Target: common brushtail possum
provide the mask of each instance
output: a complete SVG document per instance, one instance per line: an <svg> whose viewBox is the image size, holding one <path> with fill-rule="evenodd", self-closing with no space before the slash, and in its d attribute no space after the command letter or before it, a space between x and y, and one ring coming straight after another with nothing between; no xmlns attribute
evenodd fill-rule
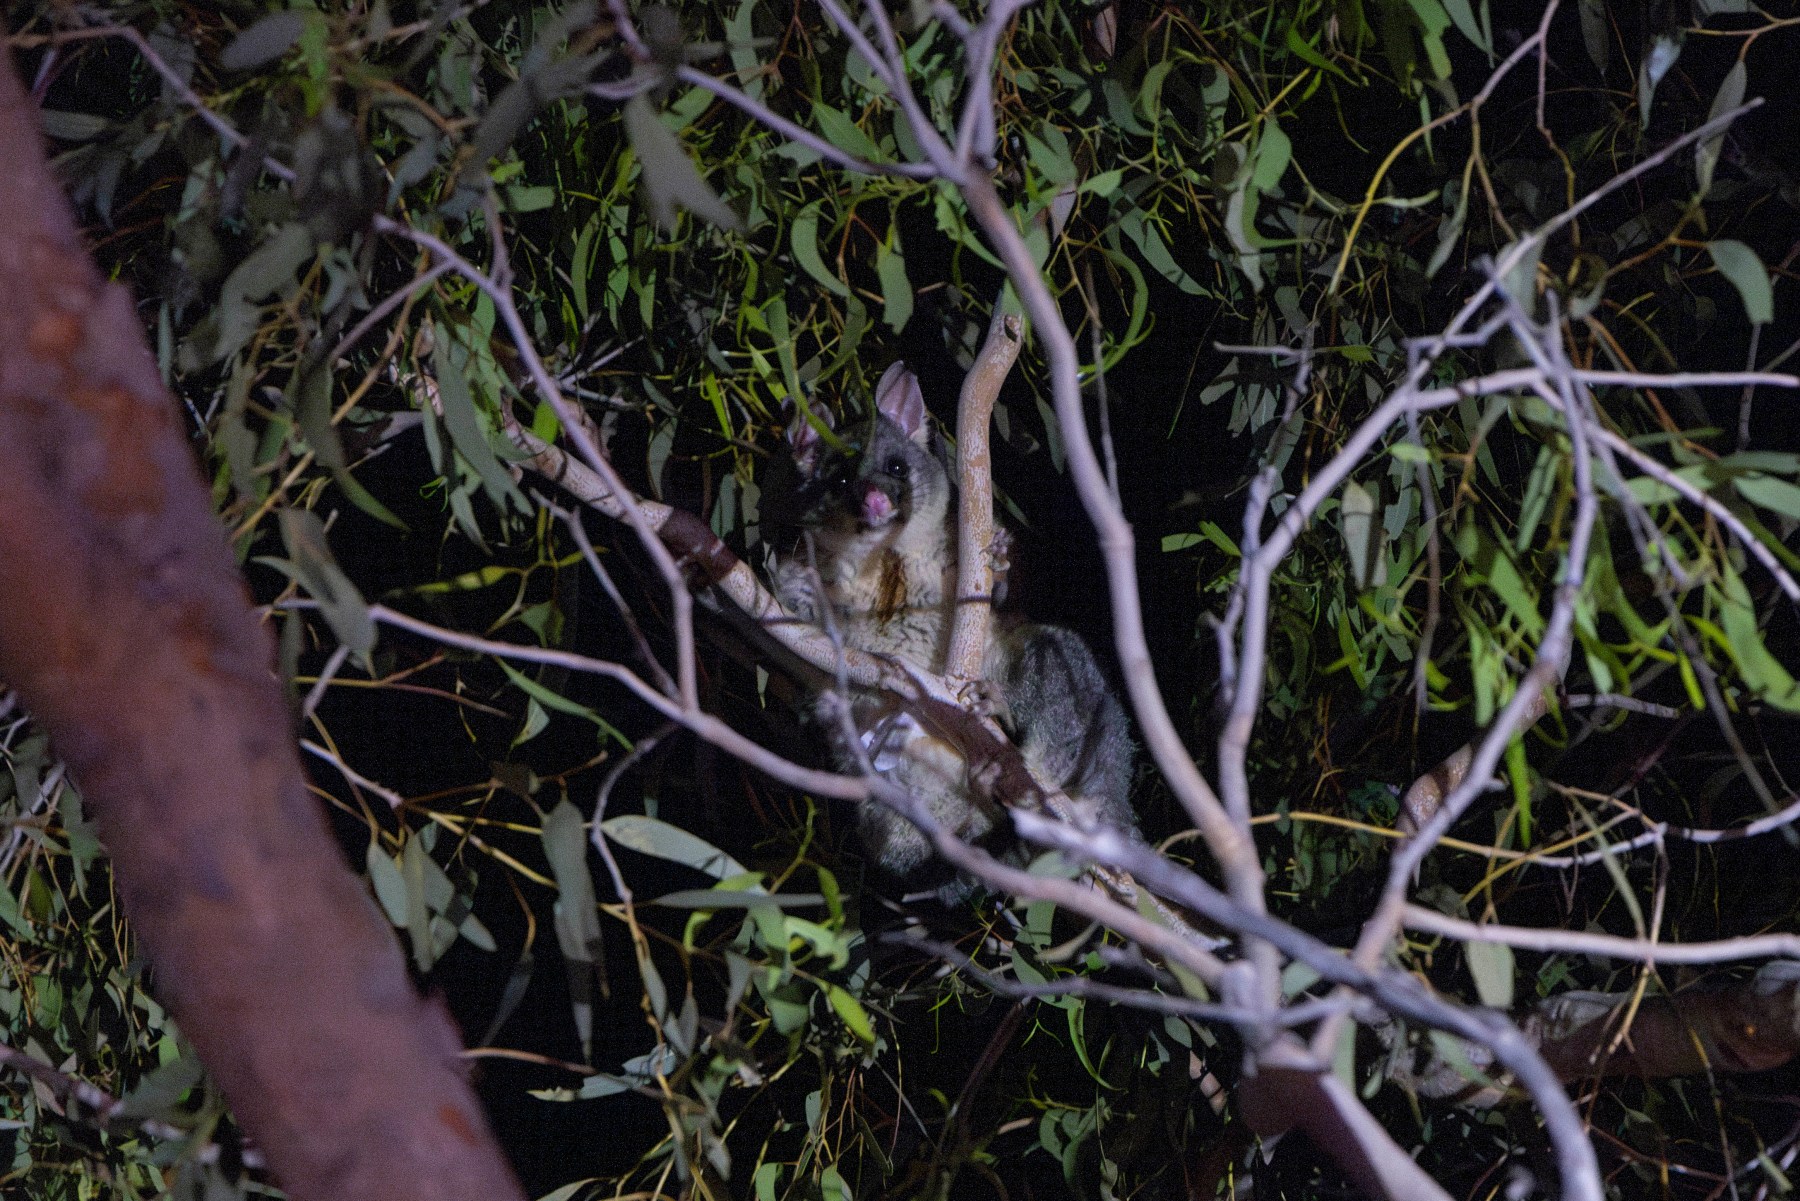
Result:
<svg viewBox="0 0 1800 1201"><path fill-rule="evenodd" d="M918 379L901 363L894 364L877 385L875 417L860 445L848 452L830 453L816 430L799 421L789 435L801 481L792 507L809 536L775 566L776 593L791 613L821 625L829 615L846 647L905 660L933 673L944 672L955 608L957 549L955 492L942 446L930 427ZM1050 626L995 620L984 655L983 679L995 689L1015 740L1031 766L1110 826L1136 832L1128 797L1133 755L1125 715L1088 647L1074 631ZM852 698L851 721L874 768L921 800L937 820L968 841L1011 844L1011 825L993 802L975 793L963 757L890 696L867 694ZM866 802L859 813L860 838L881 868L916 880L932 854L927 840L910 822L880 803ZM945 901L961 900L975 889L972 881L956 878L936 890ZM856 766L856 749L839 743L835 752L844 768Z"/></svg>

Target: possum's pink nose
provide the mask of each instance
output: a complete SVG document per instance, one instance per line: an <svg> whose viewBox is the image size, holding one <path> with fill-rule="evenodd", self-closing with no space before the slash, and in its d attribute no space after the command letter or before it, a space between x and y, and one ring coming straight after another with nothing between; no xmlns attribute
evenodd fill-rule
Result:
<svg viewBox="0 0 1800 1201"><path fill-rule="evenodd" d="M877 487L869 486L864 493L862 508L862 516L865 523L871 525L879 525L890 519L894 512L894 503L888 495Z"/></svg>

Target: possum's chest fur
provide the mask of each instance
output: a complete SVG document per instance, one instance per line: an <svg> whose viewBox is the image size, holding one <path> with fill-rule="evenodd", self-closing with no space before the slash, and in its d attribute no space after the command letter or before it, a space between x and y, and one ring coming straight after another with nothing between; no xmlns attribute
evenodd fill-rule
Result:
<svg viewBox="0 0 1800 1201"><path fill-rule="evenodd" d="M776 588L786 606L804 619L821 623L828 613L846 647L906 661L935 674L944 672L955 608L955 561L947 522L934 519L879 532L824 528L813 537L814 571L800 555L779 564ZM966 762L953 745L887 694L865 693L852 697L851 706L861 752L876 771L923 803L938 823L964 839L980 840L1000 821L996 807L970 791ZM860 811L861 840L883 867L903 876L916 870L930 857L930 845L915 826L884 806L867 802ZM1000 642L991 638L982 675L996 679L1002 671ZM857 753L840 745L838 759L847 770L857 766ZM967 885L946 885L945 900L966 896Z"/></svg>
<svg viewBox="0 0 1800 1201"><path fill-rule="evenodd" d="M834 621L846 647L900 658L935 674L944 670L954 610L953 560L945 526L913 524L896 529L872 532L821 531L815 538L816 577L802 555L783 562L777 574L777 590L785 604L798 615L815 622Z"/></svg>

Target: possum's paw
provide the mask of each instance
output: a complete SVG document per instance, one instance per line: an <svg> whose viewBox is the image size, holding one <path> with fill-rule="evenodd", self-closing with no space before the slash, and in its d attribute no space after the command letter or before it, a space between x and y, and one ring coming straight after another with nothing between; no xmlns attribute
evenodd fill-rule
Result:
<svg viewBox="0 0 1800 1201"><path fill-rule="evenodd" d="M1012 727L1011 715L1002 690L995 682L987 680L972 680L963 684L958 694L959 703L966 709L980 717L994 719L1010 731Z"/></svg>
<svg viewBox="0 0 1800 1201"><path fill-rule="evenodd" d="M991 604L998 606L1004 602L1012 548L1012 534L1005 526L996 526L987 550L992 574Z"/></svg>

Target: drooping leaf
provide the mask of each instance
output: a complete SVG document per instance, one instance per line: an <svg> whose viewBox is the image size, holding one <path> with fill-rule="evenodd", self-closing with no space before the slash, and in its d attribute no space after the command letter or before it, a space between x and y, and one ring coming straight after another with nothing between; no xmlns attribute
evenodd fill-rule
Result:
<svg viewBox="0 0 1800 1201"><path fill-rule="evenodd" d="M367 874L376 897L391 922L397 927L405 928L407 910L406 883L395 860L384 851L377 842L371 841L368 847L365 861Z"/></svg>
<svg viewBox="0 0 1800 1201"><path fill-rule="evenodd" d="M437 959L438 949L433 929L433 912L429 900L427 879L430 867L434 866L423 837L415 836L408 839L402 850L399 866L406 893L406 924L414 962L419 971L428 972Z"/></svg>
<svg viewBox="0 0 1800 1201"><path fill-rule="evenodd" d="M1800 712L1800 684L1788 668L1769 649L1758 621L1754 605L1748 589L1736 571L1727 566L1721 571L1724 585L1718 608L1718 630L1745 683L1770 703L1789 712Z"/></svg>
<svg viewBox="0 0 1800 1201"><path fill-rule="evenodd" d="M211 351L212 362L227 358L241 348L255 330L260 316L254 305L291 282L297 269L313 255L314 245L312 234L303 223L292 223L281 228L267 239L230 273L221 290L216 338Z"/></svg>
<svg viewBox="0 0 1800 1201"><path fill-rule="evenodd" d="M262 65L284 54L298 42L305 29L306 17L302 11L288 10L272 13L262 18L236 36L220 55L220 65L228 71L245 70Z"/></svg>
<svg viewBox="0 0 1800 1201"><path fill-rule="evenodd" d="M677 137L664 125L646 97L640 94L627 101L624 110L625 128L640 162L653 220L665 228L674 228L676 207L684 208L724 229L737 232L743 225L736 213L725 204L701 176Z"/></svg>
<svg viewBox="0 0 1800 1201"><path fill-rule="evenodd" d="M322 521L308 509L282 508L278 520L289 560L259 559L291 575L311 595L339 641L361 660L366 660L376 641L376 629L365 601L333 557Z"/></svg>
<svg viewBox="0 0 1800 1201"><path fill-rule="evenodd" d="M867 1013L861 1004L851 993L834 983L826 983L824 987L829 1005L857 1039L867 1045L872 1046L876 1043L876 1035Z"/></svg>
<svg viewBox="0 0 1800 1201"><path fill-rule="evenodd" d="M1602 76L1606 74L1610 61L1611 31L1607 16L1605 0L1579 0L1578 7L1583 42L1590 60Z"/></svg>
<svg viewBox="0 0 1800 1201"><path fill-rule="evenodd" d="M332 373L322 364L309 360L295 370L289 381L287 399L295 414L296 422L320 464L333 472L345 469L346 459L342 444L332 420Z"/></svg>
<svg viewBox="0 0 1800 1201"><path fill-rule="evenodd" d="M1426 266L1426 274L1428 278L1435 276L1461 243L1463 230L1468 210L1468 189L1454 182L1446 187L1446 193L1454 192L1455 202L1450 211L1441 218L1437 228L1438 242Z"/></svg>
<svg viewBox="0 0 1800 1201"><path fill-rule="evenodd" d="M385 524L404 533L411 532L407 524L361 485L347 467L333 473L334 482L357 508Z"/></svg>
<svg viewBox="0 0 1800 1201"><path fill-rule="evenodd" d="M1440 0L1407 0L1416 23L1415 29L1425 49L1432 79L1448 79L1452 71L1452 66L1443 35L1453 23Z"/></svg>
<svg viewBox="0 0 1800 1201"><path fill-rule="evenodd" d="M204 1068L193 1052L189 1051L151 1071L121 1102L115 1112L124 1119L166 1119L176 1116L178 1103L204 1078Z"/></svg>
<svg viewBox="0 0 1800 1201"><path fill-rule="evenodd" d="M105 118L92 114L45 109L39 109L39 125L46 137L63 141L86 141L98 137L108 129L109 123Z"/></svg>
<svg viewBox="0 0 1800 1201"><path fill-rule="evenodd" d="M1276 122L1271 120L1263 123L1256 151L1256 159L1252 179L1252 185L1262 192L1272 191L1279 183L1292 159L1291 141Z"/></svg>
<svg viewBox="0 0 1800 1201"><path fill-rule="evenodd" d="M1800 487L1790 482L1759 473L1733 476L1733 485L1742 496L1753 503L1789 519L1800 521Z"/></svg>
<svg viewBox="0 0 1800 1201"><path fill-rule="evenodd" d="M721 879L746 873L747 869L726 853L695 835L655 818L630 814L608 819L601 824L602 833L620 845L640 853L682 864Z"/></svg>
<svg viewBox="0 0 1800 1201"><path fill-rule="evenodd" d="M819 204L815 203L807 206L796 216L790 230L790 244L797 263L809 276L835 294L846 297L850 295L849 287L830 270L820 256L817 239L820 214Z"/></svg>
<svg viewBox="0 0 1800 1201"><path fill-rule="evenodd" d="M596 897L587 861L588 843L585 826L578 811L565 799L545 815L541 840L559 890L554 909L555 928L569 974L572 1011L585 1058L591 1058L595 975L603 952Z"/></svg>
<svg viewBox="0 0 1800 1201"><path fill-rule="evenodd" d="M1747 81L1747 69L1741 57L1727 73L1715 95L1708 117L1709 122L1743 104ZM1723 144L1726 131L1722 130L1698 145L1696 149L1696 170L1699 193L1704 196L1711 188L1714 173Z"/></svg>
<svg viewBox="0 0 1800 1201"><path fill-rule="evenodd" d="M444 424L458 453L475 470L489 499L504 510L509 504L528 512L530 507L494 452L486 431L486 424L477 411L469 384L471 357L467 349L453 338L445 336L438 339L434 347L433 356Z"/></svg>
<svg viewBox="0 0 1800 1201"><path fill-rule="evenodd" d="M903 257L899 251L884 245L877 251L877 276L881 286L884 304L884 322L896 333L901 332L911 317L914 297L912 286L908 278Z"/></svg>
<svg viewBox="0 0 1800 1201"><path fill-rule="evenodd" d="M624 736L596 710L569 699L502 660L499 664L512 683L526 693L531 700L550 710L581 718L593 723L602 735L622 745L629 745Z"/></svg>
<svg viewBox="0 0 1800 1201"><path fill-rule="evenodd" d="M1745 243L1732 239L1718 239L1706 244L1715 265L1738 291L1750 321L1756 324L1765 324L1773 320L1773 294L1767 270L1757 254Z"/></svg>
<svg viewBox="0 0 1800 1201"><path fill-rule="evenodd" d="M1379 505L1378 498L1356 480L1350 480L1344 485L1340 513L1340 529L1350 563L1351 578L1359 590L1374 586L1376 569L1381 557L1380 527L1375 518Z"/></svg>
<svg viewBox="0 0 1800 1201"><path fill-rule="evenodd" d="M1487 6L1483 4L1481 12L1482 19L1478 20L1469 0L1443 0L1444 8L1459 32L1491 59L1493 52L1490 30L1486 19L1488 15Z"/></svg>
<svg viewBox="0 0 1800 1201"><path fill-rule="evenodd" d="M1640 128L1648 130L1653 99L1661 81L1673 67L1681 54L1684 38L1683 32L1658 34L1639 69L1637 97L1640 109Z"/></svg>
<svg viewBox="0 0 1800 1201"><path fill-rule="evenodd" d="M865 161L872 162L880 161L883 156L878 146L848 117L842 112L828 104L814 99L812 106L814 117L827 140L837 147Z"/></svg>

